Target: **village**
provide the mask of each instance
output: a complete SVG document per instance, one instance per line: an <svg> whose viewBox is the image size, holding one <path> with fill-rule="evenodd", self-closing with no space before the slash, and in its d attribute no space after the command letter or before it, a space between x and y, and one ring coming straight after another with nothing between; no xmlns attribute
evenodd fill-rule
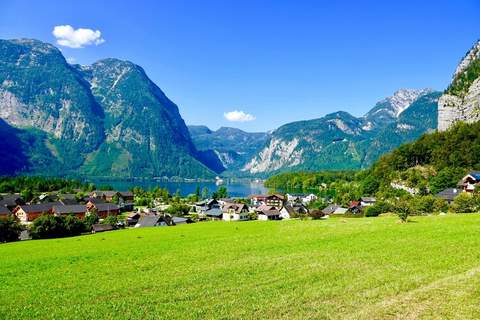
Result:
<svg viewBox="0 0 480 320"><path fill-rule="evenodd" d="M189 223L209 221L238 221L257 220L261 221L299 219L327 219L331 217L363 217L367 208L375 205L377 201L375 197L364 197L350 202L348 206L343 207L326 199L321 199L315 194L278 193L266 194L254 194L244 198L218 197L208 197L201 199L188 197L178 199L174 202L155 199L149 205L137 205L139 198L133 191L97 190L91 191L83 197L79 196L81 190L73 190L77 193L67 193L53 192L43 193L26 202L20 194L4 194L0 196L0 219L4 220L13 218L25 227L20 239L30 239L28 232L30 226L42 215L49 215L59 217L73 216L81 220L93 215L97 218L91 226L92 233L116 230L122 228L136 228L162 226L172 226ZM450 205L461 193L473 193L476 185L480 183L480 172L470 172L459 181L456 188L449 188L437 193L435 197ZM323 207L318 207L319 202L323 203ZM179 205L181 209L177 210Z"/></svg>

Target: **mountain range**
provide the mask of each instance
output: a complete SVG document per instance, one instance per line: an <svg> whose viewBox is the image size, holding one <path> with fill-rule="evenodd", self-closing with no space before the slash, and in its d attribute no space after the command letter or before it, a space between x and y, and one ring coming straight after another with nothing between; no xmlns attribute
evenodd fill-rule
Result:
<svg viewBox="0 0 480 320"><path fill-rule="evenodd" d="M29 174L137 177L175 176L189 178L214 176L220 173L235 176L263 176L282 171L293 170L354 169L367 167L383 154L404 143L414 140L424 133L437 128L437 103L441 93L426 89L402 89L379 102L364 116L356 117L345 112L336 112L317 119L289 123L269 133L250 133L237 129L224 127L214 131L204 126L187 126L181 117L178 108L148 77L143 69L132 62L109 58L98 61L88 66L69 64L57 48L37 40L20 39L16 40L0 40L0 174Z"/></svg>

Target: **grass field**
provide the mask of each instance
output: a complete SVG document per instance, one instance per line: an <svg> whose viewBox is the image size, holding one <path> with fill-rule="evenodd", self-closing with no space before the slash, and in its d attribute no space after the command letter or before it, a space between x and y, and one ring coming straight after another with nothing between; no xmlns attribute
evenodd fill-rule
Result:
<svg viewBox="0 0 480 320"><path fill-rule="evenodd" d="M220 319L388 319L445 318L468 319L480 318L480 214L413 217L410 224L398 224L396 218L331 219L327 221L290 221L230 223L220 222L202 223L166 228L133 229L73 238L32 241L0 245L0 319Z"/></svg>

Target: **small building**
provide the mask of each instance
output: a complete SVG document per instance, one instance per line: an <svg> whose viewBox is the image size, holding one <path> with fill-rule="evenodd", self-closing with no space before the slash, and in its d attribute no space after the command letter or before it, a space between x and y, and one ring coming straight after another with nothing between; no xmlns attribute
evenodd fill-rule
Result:
<svg viewBox="0 0 480 320"><path fill-rule="evenodd" d="M110 191L112 190L105 191L95 190L90 193L90 197L93 198L100 198L106 201L107 202L112 202L115 196L116 197L120 197L120 194L116 191Z"/></svg>
<svg viewBox="0 0 480 320"><path fill-rule="evenodd" d="M281 208L275 206L271 206L264 204L265 205L261 205L255 209L258 215L258 220L281 220L281 214L280 212Z"/></svg>
<svg viewBox="0 0 480 320"><path fill-rule="evenodd" d="M161 216L155 215L144 215L140 217L138 221L135 225L135 228L152 227L157 226L161 224L160 217Z"/></svg>
<svg viewBox="0 0 480 320"><path fill-rule="evenodd" d="M189 219L181 217L174 217L176 216L172 217L172 225L180 225L189 223Z"/></svg>
<svg viewBox="0 0 480 320"><path fill-rule="evenodd" d="M323 214L328 215L330 215L334 213L340 206L335 204L330 204L325 208L321 210Z"/></svg>
<svg viewBox="0 0 480 320"><path fill-rule="evenodd" d="M367 207L375 204L376 202L376 198L372 197L362 197L360 200L360 205L363 207Z"/></svg>
<svg viewBox="0 0 480 320"><path fill-rule="evenodd" d="M343 215L347 213L348 212L348 208L339 207L331 214L336 215Z"/></svg>
<svg viewBox="0 0 480 320"><path fill-rule="evenodd" d="M120 209L118 205L110 203L102 203L92 204L92 202L90 208L87 203L88 212L92 212L96 210L96 212L99 218L103 219L110 215L115 216L116 216L120 213Z"/></svg>
<svg viewBox="0 0 480 320"><path fill-rule="evenodd" d="M242 203L227 203L223 206L222 210L223 214L222 215L222 219L226 221L241 221L248 220L248 216L249 210L247 205Z"/></svg>
<svg viewBox="0 0 480 320"><path fill-rule="evenodd" d="M208 199L195 203L194 207L195 207L196 212L200 214L204 213L209 210L213 208L220 208L220 205L218 201L214 199Z"/></svg>
<svg viewBox="0 0 480 320"><path fill-rule="evenodd" d="M449 203L453 202L456 197L463 191L462 189L452 188L448 188L436 194L436 197L443 199Z"/></svg>
<svg viewBox="0 0 480 320"><path fill-rule="evenodd" d="M133 226L137 224L142 215L139 211L134 211L136 212L132 212L127 215L126 221L129 226Z"/></svg>
<svg viewBox="0 0 480 320"><path fill-rule="evenodd" d="M46 203L37 204L29 205L24 205L18 206L14 209L13 213L21 223L30 223L43 214L52 214L52 208L55 206L61 206L62 204L58 202L50 202Z"/></svg>
<svg viewBox="0 0 480 320"><path fill-rule="evenodd" d="M70 215L72 214L81 219L82 219L86 216L87 208L85 205L59 205L57 206L53 206L52 211L53 214L57 216L63 216Z"/></svg>
<svg viewBox="0 0 480 320"><path fill-rule="evenodd" d="M278 194L275 194L271 195L253 195L249 196L250 201L253 206L265 205L272 206L282 207L285 201L285 197L282 195Z"/></svg>
<svg viewBox="0 0 480 320"><path fill-rule="evenodd" d="M77 205L78 203L77 199L75 194L58 194L57 197L57 201L61 202L64 205Z"/></svg>
<svg viewBox="0 0 480 320"><path fill-rule="evenodd" d="M286 196L288 202L290 203L303 202L303 199L307 196L304 194L293 194L287 193Z"/></svg>
<svg viewBox="0 0 480 320"><path fill-rule="evenodd" d="M362 206L360 201L351 201L349 206L348 211L352 212L353 214L357 214L362 212Z"/></svg>
<svg viewBox="0 0 480 320"><path fill-rule="evenodd" d="M289 219L296 216L298 217L299 216L308 214L309 212L308 208L302 203L292 203L294 204L290 204L283 206L280 210L280 218L283 219Z"/></svg>
<svg viewBox="0 0 480 320"><path fill-rule="evenodd" d="M480 172L478 171L472 171L461 179L458 184L458 186L467 192L473 192L480 182Z"/></svg>
<svg viewBox="0 0 480 320"><path fill-rule="evenodd" d="M129 191L120 191L118 193L120 197L123 201L124 202L134 202L134 196L133 192Z"/></svg>
<svg viewBox="0 0 480 320"><path fill-rule="evenodd" d="M318 196L312 193L304 197L302 201L304 204L308 204L312 202L314 202L318 200Z"/></svg>

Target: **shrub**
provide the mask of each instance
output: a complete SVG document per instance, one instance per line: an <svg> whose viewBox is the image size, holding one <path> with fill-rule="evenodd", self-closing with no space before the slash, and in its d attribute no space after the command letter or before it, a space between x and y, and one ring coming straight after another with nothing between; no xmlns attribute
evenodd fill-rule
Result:
<svg viewBox="0 0 480 320"><path fill-rule="evenodd" d="M23 226L16 221L12 215L5 220L0 220L0 242L7 242L18 241L19 239L20 233L24 230Z"/></svg>
<svg viewBox="0 0 480 320"><path fill-rule="evenodd" d="M257 212L249 212L248 215L248 219L251 220L258 220L258 216Z"/></svg>
<svg viewBox="0 0 480 320"><path fill-rule="evenodd" d="M366 217L375 217L383 213L391 212L393 209L392 205L388 202L379 200L373 205L366 208L364 213Z"/></svg>
<svg viewBox="0 0 480 320"><path fill-rule="evenodd" d="M65 231L65 236L74 236L79 235L83 232L85 231L85 225L82 220L77 217L74 215L69 215L65 217L64 216L63 220Z"/></svg>
<svg viewBox="0 0 480 320"><path fill-rule="evenodd" d="M325 215L321 210L315 209L313 210L311 210L308 215L313 219L316 220L321 218L325 216Z"/></svg>
<svg viewBox="0 0 480 320"><path fill-rule="evenodd" d="M190 210L190 206L183 204L177 203L173 203L167 210L166 208L166 212L174 216L177 215L183 215L188 214Z"/></svg>
<svg viewBox="0 0 480 320"><path fill-rule="evenodd" d="M62 217L58 217L48 214L44 214L38 218L34 220L30 230L33 239L42 239L63 237L66 236L66 232L64 222Z"/></svg>
<svg viewBox="0 0 480 320"><path fill-rule="evenodd" d="M450 208L453 212L460 213L468 213L475 212L477 209L477 199L478 197L466 192L462 192L455 198Z"/></svg>
<svg viewBox="0 0 480 320"><path fill-rule="evenodd" d="M116 216L110 215L106 217L102 222L102 224L109 224L113 226L114 228L117 225L118 219Z"/></svg>
<svg viewBox="0 0 480 320"><path fill-rule="evenodd" d="M410 202L405 200L400 200L395 208L395 210L398 216L402 222L406 222L408 221L408 217L414 213L414 211Z"/></svg>
<svg viewBox="0 0 480 320"><path fill-rule="evenodd" d="M96 212L94 211L89 213L88 213L83 220L85 231L91 231L93 224L94 224L98 223L99 219L99 218Z"/></svg>

